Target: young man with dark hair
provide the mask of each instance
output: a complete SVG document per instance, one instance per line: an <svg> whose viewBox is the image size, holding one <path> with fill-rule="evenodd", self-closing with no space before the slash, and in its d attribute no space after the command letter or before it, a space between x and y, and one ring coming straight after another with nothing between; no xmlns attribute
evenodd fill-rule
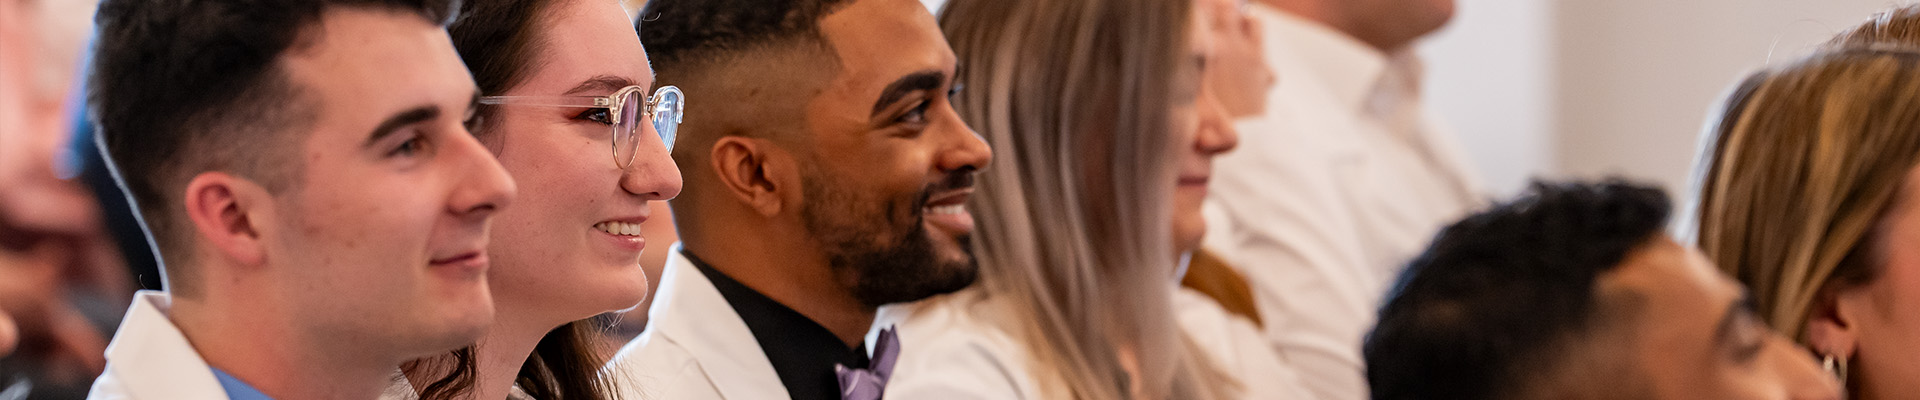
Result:
<svg viewBox="0 0 1920 400"><path fill-rule="evenodd" d="M949 103L956 59L927 8L915 0L678 0L649 2L636 19L640 37L652 57L660 81L720 101L690 102L673 158L682 169L684 188L671 205L682 243L664 273L647 331L616 358L614 372L654 397L680 399L842 399L843 390L877 399L873 376L886 376L889 338L882 333L871 356L863 344L880 305L913 301L966 288L978 273L967 241L974 225L965 208L975 174L992 158L987 144L962 122Z"/></svg>
<svg viewBox="0 0 1920 400"><path fill-rule="evenodd" d="M88 98L100 133L97 139L136 204L162 262L167 292L143 292L136 299L108 351L109 369L94 383L94 398L211 398L366 399L378 396L401 362L470 344L492 320L492 303L486 285L486 230L490 216L513 197L514 184L488 152L467 130L478 93L442 27L452 11L445 0L107 0L97 13L98 39Z"/></svg>
<svg viewBox="0 0 1920 400"><path fill-rule="evenodd" d="M1598 184L1537 184L1520 199L1469 217L1445 229L1424 253L1414 260L1380 313L1378 324L1363 345L1372 398L1382 400L1671 399L1836 399L1838 385L1814 365L1810 354L1768 329L1755 314L1743 288L1714 269L1698 252L1681 246L1662 231L1670 215L1670 201L1657 189L1610 181Z"/></svg>

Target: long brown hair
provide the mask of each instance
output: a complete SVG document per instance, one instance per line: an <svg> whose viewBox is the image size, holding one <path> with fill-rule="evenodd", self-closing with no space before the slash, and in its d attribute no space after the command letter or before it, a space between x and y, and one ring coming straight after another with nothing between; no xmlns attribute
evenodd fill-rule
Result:
<svg viewBox="0 0 1920 400"><path fill-rule="evenodd" d="M1752 288L1760 313L1774 328L1805 341L1805 328L1813 307L1833 291L1870 283L1879 275L1878 231L1885 214L1897 200L1906 178L1920 161L1920 53L1902 49L1856 47L1817 54L1799 62L1755 73L1732 91L1716 124L1711 126L1697 172L1697 243L1722 269Z"/></svg>
<svg viewBox="0 0 1920 400"><path fill-rule="evenodd" d="M980 230L974 241L981 271L980 293L1006 308L997 322L1025 344L1047 398L1104 400L1132 398L1131 386L1138 385L1150 398L1213 399L1232 386L1176 327L1172 307L1171 200L1165 187L1173 181L1174 105L1176 75L1186 56L1192 2L1152 0L971 0L948 3L939 21L963 67L958 80L970 86L955 97L956 111L995 148L995 166L983 172L975 205ZM1139 369L1131 381L1116 350L1133 349ZM966 301L964 296L935 301Z"/></svg>
<svg viewBox="0 0 1920 400"><path fill-rule="evenodd" d="M578 0L467 0L463 5L460 16L448 29L458 52L473 75L480 92L486 94L502 93L523 82L530 73L533 60L544 44L538 33L557 2ZM535 399L611 399L617 394L610 379L598 373L606 361L599 336L608 328L592 319L572 321L549 332L540 341L517 373L515 384ZM422 374L433 377L420 390L422 400L455 399L470 393L477 382L477 344L444 355L412 361L402 367L411 376ZM496 153L501 152L499 133L483 123L475 134ZM482 105L477 112L482 120L494 118L497 114L495 106Z"/></svg>

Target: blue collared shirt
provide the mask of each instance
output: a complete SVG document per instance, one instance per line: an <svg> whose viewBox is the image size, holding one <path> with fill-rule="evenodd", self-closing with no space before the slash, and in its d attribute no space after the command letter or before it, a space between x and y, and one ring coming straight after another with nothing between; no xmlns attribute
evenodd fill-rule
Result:
<svg viewBox="0 0 1920 400"><path fill-rule="evenodd" d="M268 396L244 382L216 368L211 369L230 400L274 400Z"/></svg>

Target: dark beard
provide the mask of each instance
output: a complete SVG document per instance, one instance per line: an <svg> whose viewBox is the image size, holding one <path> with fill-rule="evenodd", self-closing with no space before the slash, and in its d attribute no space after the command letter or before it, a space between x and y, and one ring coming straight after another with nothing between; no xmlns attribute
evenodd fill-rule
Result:
<svg viewBox="0 0 1920 400"><path fill-rule="evenodd" d="M855 298L863 304L871 307L915 301L964 289L977 279L978 265L971 252L970 235L958 235L954 240L966 253L963 260L942 260L924 221L925 206L932 194L953 188L971 186L970 169L930 186L913 199L891 201L861 198L850 191L828 186L820 179L808 179L804 185L807 202L802 211L802 217L809 232L820 241L831 267Z"/></svg>

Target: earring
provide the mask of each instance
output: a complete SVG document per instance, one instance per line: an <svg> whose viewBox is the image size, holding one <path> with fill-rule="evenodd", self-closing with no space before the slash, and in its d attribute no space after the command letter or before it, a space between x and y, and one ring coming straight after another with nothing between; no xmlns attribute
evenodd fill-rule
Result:
<svg viewBox="0 0 1920 400"><path fill-rule="evenodd" d="M1847 384L1848 374L1848 369L1847 360L1828 354L1824 354L1821 361L1823 369L1835 376L1843 386Z"/></svg>

